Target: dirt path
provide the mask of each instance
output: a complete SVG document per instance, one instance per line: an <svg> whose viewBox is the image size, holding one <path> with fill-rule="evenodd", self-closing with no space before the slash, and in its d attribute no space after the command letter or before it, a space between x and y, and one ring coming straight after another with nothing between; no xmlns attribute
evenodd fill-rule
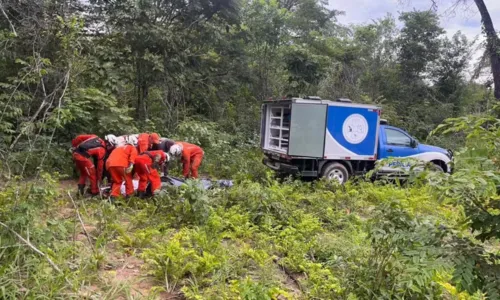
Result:
<svg viewBox="0 0 500 300"><path fill-rule="evenodd" d="M155 278L148 274L144 268L144 261L139 257L139 253L126 251L118 245L116 241L110 240L100 249L105 249L103 263L101 263L98 272L98 280L87 286L83 287L79 294L84 298L91 299L105 295L111 295L103 298L113 299L183 299L179 294L162 291L162 283L157 281ZM80 223L76 221L77 226L73 236L68 238L80 242L84 245L86 251L92 252L96 242L97 236L97 224L85 217L84 225L85 231ZM70 201L67 205L61 207L57 213L58 217L62 219L76 218L76 212ZM76 192L77 180L65 180L60 182L60 190L62 195L67 195L68 191L73 194ZM128 227L128 220L117 220L124 228ZM89 240L93 242L93 246L89 245Z"/></svg>
<svg viewBox="0 0 500 300"><path fill-rule="evenodd" d="M123 286L128 289L129 295L132 299L181 299L174 294L170 294L166 292L162 291L158 293L154 291L155 286L159 286L159 283L151 276L146 274L143 269L144 261L133 254L129 255L116 250L111 244L107 249L107 263L99 272L99 277L107 281L116 286Z"/></svg>

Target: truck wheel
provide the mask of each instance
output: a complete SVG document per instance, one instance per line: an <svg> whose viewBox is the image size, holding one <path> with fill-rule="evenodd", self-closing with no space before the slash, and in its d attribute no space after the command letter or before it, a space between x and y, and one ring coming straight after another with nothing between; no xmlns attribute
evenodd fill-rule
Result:
<svg viewBox="0 0 500 300"><path fill-rule="evenodd" d="M436 163L432 163L430 166L430 171L441 173L445 172L444 171L444 170L440 165Z"/></svg>
<svg viewBox="0 0 500 300"><path fill-rule="evenodd" d="M344 184L349 178L349 173L347 169L343 164L336 162L327 165L323 168L321 177L325 178L329 180L337 180L340 184Z"/></svg>

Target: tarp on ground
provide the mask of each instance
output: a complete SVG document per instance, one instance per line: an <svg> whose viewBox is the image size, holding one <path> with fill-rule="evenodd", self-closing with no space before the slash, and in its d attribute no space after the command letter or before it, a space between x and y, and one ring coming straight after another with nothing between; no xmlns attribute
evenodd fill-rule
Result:
<svg viewBox="0 0 500 300"><path fill-rule="evenodd" d="M232 180L218 180L214 181L207 179L201 179L200 181L203 185L204 189L209 189L215 187L219 187L224 188L233 186ZM173 186L178 187L184 184L184 180L176 177L166 176L168 177L162 177L162 188L165 188L167 186ZM134 190L135 192L138 188L139 181L137 180L133 180ZM126 195L124 182L121 187L121 194ZM109 190L110 187L105 187L101 189L103 192Z"/></svg>

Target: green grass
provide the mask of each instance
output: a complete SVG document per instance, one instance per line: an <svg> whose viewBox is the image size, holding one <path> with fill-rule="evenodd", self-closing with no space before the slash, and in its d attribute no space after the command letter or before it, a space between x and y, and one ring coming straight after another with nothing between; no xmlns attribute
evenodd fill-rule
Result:
<svg viewBox="0 0 500 300"><path fill-rule="evenodd" d="M86 236L69 196L59 187L56 179L46 175L44 180L25 183L12 182L0 194L0 215L9 227L25 237L29 235L31 243L53 260L62 272L55 271L48 262L5 230L1 229L0 270L1 294L3 299L36 298L78 298L91 295L112 300L119 296L130 299L166 297L197 299L363 299L373 296L390 299L396 295L410 297L451 295L453 264L448 250L443 251L446 237L438 234L438 225L456 227L463 221L459 209L440 203L438 192L428 185L415 185L404 188L389 184L350 183L343 187L324 182L307 183L296 181L280 183L265 176L258 181L242 179L232 188L204 191L195 180L180 189L172 189L163 197L147 201L136 199L116 208L103 201L79 199L75 202L90 237Z"/></svg>

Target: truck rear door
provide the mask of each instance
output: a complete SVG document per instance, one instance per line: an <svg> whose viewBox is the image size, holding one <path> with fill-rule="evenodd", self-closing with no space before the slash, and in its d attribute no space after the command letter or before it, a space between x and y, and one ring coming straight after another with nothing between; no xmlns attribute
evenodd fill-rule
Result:
<svg viewBox="0 0 500 300"><path fill-rule="evenodd" d="M271 152L282 154L287 154L289 146L290 119L291 113L291 101L279 101L270 103L264 105L262 111L261 136L261 143L262 149Z"/></svg>
<svg viewBox="0 0 500 300"><path fill-rule="evenodd" d="M263 104L261 107L261 125L260 130L261 134L260 139L261 137L261 148L264 149L266 144L266 132L267 128L266 126L267 116L267 112L268 108L267 104Z"/></svg>
<svg viewBox="0 0 500 300"><path fill-rule="evenodd" d="M323 158L325 138L325 128L327 113L327 105L319 103L318 104L304 103L293 103L291 112L290 133L288 153L289 156L309 157L318 158Z"/></svg>

